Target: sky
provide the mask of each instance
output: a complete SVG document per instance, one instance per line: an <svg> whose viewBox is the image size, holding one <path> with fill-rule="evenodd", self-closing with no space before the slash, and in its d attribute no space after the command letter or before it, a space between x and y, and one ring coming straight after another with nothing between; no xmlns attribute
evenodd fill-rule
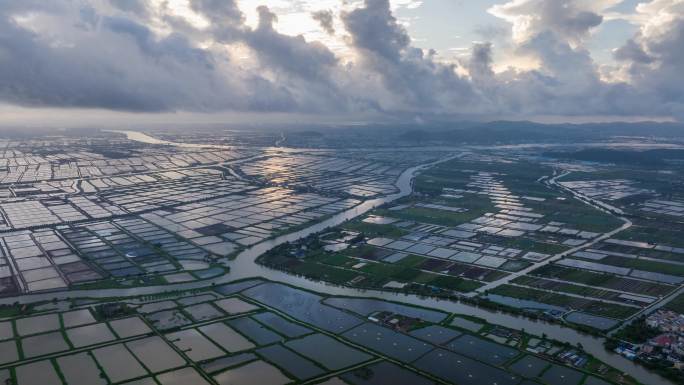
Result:
<svg viewBox="0 0 684 385"><path fill-rule="evenodd" d="M623 121L653 120L682 121L684 117L684 0L204 0L0 0L0 126L41 126L96 125L133 127L137 124L192 123L326 122L349 123L375 121L424 123L432 119L451 120Z"/></svg>

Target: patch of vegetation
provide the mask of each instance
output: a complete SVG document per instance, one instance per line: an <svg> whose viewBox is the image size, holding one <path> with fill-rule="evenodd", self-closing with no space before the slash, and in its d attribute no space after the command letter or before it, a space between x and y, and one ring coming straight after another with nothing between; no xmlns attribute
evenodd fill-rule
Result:
<svg viewBox="0 0 684 385"><path fill-rule="evenodd" d="M549 264L531 272L532 275L552 278L594 286L610 288L638 294L642 294L656 296L662 296L668 294L674 289L672 286L642 281L638 281L609 274L596 273L585 270L575 269Z"/></svg>
<svg viewBox="0 0 684 385"><path fill-rule="evenodd" d="M600 261L603 263L615 266L626 267L646 271L680 276L684 276L684 266L649 260L631 258L627 258L615 256L609 256Z"/></svg>
<svg viewBox="0 0 684 385"><path fill-rule="evenodd" d="M343 224L341 228L345 230L360 232L366 236L371 237L382 237L399 238L409 233L405 230L391 225L376 224L366 223L359 220L355 220Z"/></svg>
<svg viewBox="0 0 684 385"><path fill-rule="evenodd" d="M410 254L394 264L396 265L408 267L417 267L423 263L427 258L421 256Z"/></svg>
<svg viewBox="0 0 684 385"><path fill-rule="evenodd" d="M524 250L527 252L535 252L552 255L558 254L569 249L568 247L563 245L543 242L539 242L533 239L525 237L515 237L511 238L504 238L500 241L495 243L500 247L513 248Z"/></svg>
<svg viewBox="0 0 684 385"><path fill-rule="evenodd" d="M479 212L470 210L462 213L443 210L420 207L410 207L404 209L395 211L381 210L377 210L376 214L417 222L435 224L445 226L456 226L469 221L478 217L481 215Z"/></svg>
<svg viewBox="0 0 684 385"><path fill-rule="evenodd" d="M654 243L677 247L684 247L684 239L681 235L684 230L684 225L664 222L660 221L644 221L635 220L636 225L628 229L617 234L615 238L632 241L641 241L648 240L649 243Z"/></svg>
<svg viewBox="0 0 684 385"><path fill-rule="evenodd" d="M682 293L677 296L664 306L668 309L676 312L682 314L684 314L684 293Z"/></svg>
<svg viewBox="0 0 684 385"><path fill-rule="evenodd" d="M437 275L433 280L429 281L429 284L443 289L452 290L462 292L470 292L475 290L484 285L476 281L466 280L455 277L441 275Z"/></svg>
<svg viewBox="0 0 684 385"><path fill-rule="evenodd" d="M360 275L360 273L326 265L319 264L314 262L303 262L298 264L297 264L291 268L291 272L311 279L328 281L337 284L345 284Z"/></svg>
<svg viewBox="0 0 684 385"><path fill-rule="evenodd" d="M34 305L24 305L17 303L9 305L0 305L0 318L9 318L29 314L33 306Z"/></svg>
<svg viewBox="0 0 684 385"><path fill-rule="evenodd" d="M641 151L631 150L620 150L600 148L594 149L585 149L573 152L547 152L542 155L560 159L565 159L596 162L606 163L634 165L640 167L661 167L667 164L666 160L671 159L684 159L684 150L672 149L658 149Z"/></svg>
<svg viewBox="0 0 684 385"><path fill-rule="evenodd" d="M612 336L614 338L630 342L636 344L641 344L646 342L652 338L657 336L662 333L658 329L648 326L645 321L646 317L640 317L640 318L625 326Z"/></svg>
<svg viewBox="0 0 684 385"><path fill-rule="evenodd" d="M527 276L522 276L511 281L516 284L542 289L552 290L558 292L573 294L587 297L602 298L608 293L612 293L605 290L598 289L591 287L570 284L568 283L563 283L539 279Z"/></svg>
<svg viewBox="0 0 684 385"><path fill-rule="evenodd" d="M489 292L493 294L526 300L535 301L551 305L563 307L570 309L577 309L595 315L620 319L624 319L635 313L639 309L630 307L597 301L558 294L545 291L511 285L502 285Z"/></svg>

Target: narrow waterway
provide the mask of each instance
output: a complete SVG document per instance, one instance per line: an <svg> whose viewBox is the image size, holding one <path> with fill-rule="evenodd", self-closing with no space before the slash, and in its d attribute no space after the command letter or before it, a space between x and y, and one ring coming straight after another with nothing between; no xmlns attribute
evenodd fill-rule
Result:
<svg viewBox="0 0 684 385"><path fill-rule="evenodd" d="M355 297L371 297L438 309L449 312L479 317L491 323L515 329L523 329L527 332L539 336L546 335L550 338L575 345L580 343L586 351L602 361L632 376L642 383L650 385L674 385L673 383L618 355L606 350L603 345L603 339L580 333L570 328L555 324L476 307L470 304L374 290L365 290L335 286L295 276L259 265L254 262L258 257L273 248L286 242L292 242L355 218L379 206L411 194L413 179L417 172L454 158L450 156L439 161L411 168L403 172L396 182L397 193L370 200L302 230L259 243L241 252L234 261L228 262L232 270L228 275L209 280L171 285L124 289L84 290L34 294L0 299L0 304L27 303L46 300L89 297L93 298L120 297L152 294L174 290L188 290L206 287L212 284L222 284L245 278L257 277L285 283L294 286L331 295ZM130 131L124 132L132 140L139 140L148 143L187 146L182 144L157 140L144 134ZM207 146L195 145L206 148Z"/></svg>

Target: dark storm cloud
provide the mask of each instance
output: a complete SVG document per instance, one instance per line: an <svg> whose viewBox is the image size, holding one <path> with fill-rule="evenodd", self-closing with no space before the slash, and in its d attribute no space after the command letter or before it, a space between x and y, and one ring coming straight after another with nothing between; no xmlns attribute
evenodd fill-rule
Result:
<svg viewBox="0 0 684 385"><path fill-rule="evenodd" d="M595 12L590 2L579 0L513 0L506 3L494 5L489 12L514 24L514 31L517 39L526 39L543 32L551 32L565 40L573 42L579 42L587 36L591 29L600 25L604 18ZM595 0L594 7L612 0Z"/></svg>
<svg viewBox="0 0 684 385"><path fill-rule="evenodd" d="M290 109L300 112L346 112L355 98L340 90L336 74L343 72L339 65L339 61L335 54L322 43L306 41L302 36L291 36L279 33L274 27L278 16L265 6L256 7L259 17L257 28L251 28L245 25L243 16L234 11L234 7L220 1L204 1L193 2L193 8L207 17L216 18L209 31L214 38L227 44L240 43L248 46L258 60L260 70L269 74L279 89L291 98Z"/></svg>
<svg viewBox="0 0 684 385"><path fill-rule="evenodd" d="M653 62L654 58L647 54L641 46L642 45L637 44L633 39L629 39L625 44L614 51L613 53L616 59L620 61L637 63L640 64L649 64Z"/></svg>
<svg viewBox="0 0 684 385"><path fill-rule="evenodd" d="M397 105L408 111L421 110L428 112L445 112L453 109L457 104L461 106L477 102L469 83L457 75L455 66L442 64L434 60L434 51L426 52L410 45L411 40L404 27L400 25L392 14L388 0L366 0L363 7L342 15L343 22L351 37L352 44L359 54L365 69L380 77L384 86L399 99L386 101L385 105Z"/></svg>
<svg viewBox="0 0 684 385"><path fill-rule="evenodd" d="M118 83L112 78L114 73L112 66L94 68L90 67L94 59L81 50L73 47L54 47L32 32L20 27L6 15L0 19L0 36L12 36L0 40L0 98L9 102L26 105L105 107L115 109L152 110L160 110L166 107L157 97L147 101L142 95L129 92L121 86L124 82Z"/></svg>
<svg viewBox="0 0 684 385"><path fill-rule="evenodd" d="M601 24L603 17L596 11L614 4L615 0L599 0L592 2L577 0L516 0L492 7L491 13L511 23L513 34L513 46L516 54L536 60L539 68L522 71L511 70L496 74L496 81L488 81L480 90L493 105L519 115L551 114L570 115L659 115L662 111L645 91L625 82L607 82L602 79L598 64L594 62L589 51L584 46L592 30Z"/></svg>
<svg viewBox="0 0 684 385"><path fill-rule="evenodd" d="M365 0L365 6L343 15L342 18L347 30L351 34L353 45L374 55L379 56L391 61L396 62L400 60L402 52L408 48L411 40L405 29L399 25L396 19L391 12L390 7L389 0Z"/></svg>
<svg viewBox="0 0 684 385"><path fill-rule="evenodd" d="M245 20L244 15L234 0L190 0L190 8L207 19L210 23L209 28L210 32L217 41L227 43L234 42L242 38L245 30L244 22ZM186 33L190 34L197 33L195 29L183 21L173 19L172 24L185 24L181 26Z"/></svg>
<svg viewBox="0 0 684 385"><path fill-rule="evenodd" d="M513 55L537 63L529 69L494 70L500 47L487 42L473 44L470 57L457 62L446 62L434 51L415 47L405 27L394 16L388 0L365 0L363 4L340 15L344 30L334 31L335 15L330 11L318 11L311 15L328 33L342 36L355 56L342 59L323 43L281 33L275 28L278 16L266 7L258 7L258 26L247 26L245 16L235 0L191 0L190 7L209 23L202 29L168 11L168 5L154 6L146 0L5 0L0 8L0 102L26 106L81 107L133 111L247 111L349 114L372 111L398 117L437 114L535 115L541 114L672 115L684 117L684 81L680 74L684 64L684 16L676 0L653 0L643 11L650 23L614 53L622 67L612 75L625 81L605 81L602 70L585 47L589 37L603 19L600 12L616 0L512 0L492 8L491 13L511 23L505 48ZM248 59L234 53L238 47ZM242 7L259 5L241 1Z"/></svg>
<svg viewBox="0 0 684 385"><path fill-rule="evenodd" d="M256 29L244 31L243 40L257 55L261 67L274 73L277 78L277 82L291 91L300 102L300 110L307 112L322 111L347 111L347 97L339 88L333 76L338 70L338 59L334 53L322 43L316 42L308 42L301 36L292 36L281 34L274 29L274 25L277 21L277 16L265 6L261 6L257 9L259 16L259 23Z"/></svg>
<svg viewBox="0 0 684 385"><path fill-rule="evenodd" d="M492 44L488 42L483 43L477 43L473 44L471 56L468 67L469 73L473 79L490 78L495 75L492 68L493 60Z"/></svg>
<svg viewBox="0 0 684 385"><path fill-rule="evenodd" d="M103 108L117 110L144 111L193 110L197 111L271 109L275 111L290 110L295 104L289 92L256 74L242 73L225 61L218 64L212 52L195 47L183 35L172 33L162 38L155 36L146 26L127 18L97 15L94 28L86 30L66 24L58 31L65 42L51 40L20 26L5 8L0 21L0 36L10 38L0 38L0 100L14 104L32 106ZM43 17L67 19L81 15L84 8L64 1L58 8L55 1L45 7L27 2L22 6L13 7L12 14L40 10L47 12Z"/></svg>
<svg viewBox="0 0 684 385"><path fill-rule="evenodd" d="M137 15L144 17L148 16L149 12L147 0L109 0L110 4L116 8L122 11Z"/></svg>
<svg viewBox="0 0 684 385"><path fill-rule="evenodd" d="M224 25L228 23L237 23L241 24L244 20L244 16L242 12L238 7L235 1L231 0L191 0L190 5L193 10L202 14L214 24Z"/></svg>
<svg viewBox="0 0 684 385"><path fill-rule="evenodd" d="M334 53L321 43L305 41L303 37L299 36L294 37L278 33L273 27L273 23L277 21L277 16L264 6L258 7L259 23L257 28L245 34L244 39L256 52L265 66L271 68L279 68L298 76L313 79L326 78L332 69L337 63L337 59Z"/></svg>
<svg viewBox="0 0 684 385"><path fill-rule="evenodd" d="M684 121L684 78L681 73L684 66L684 7L671 7L669 15L671 19L655 28L656 32L651 32L651 29L643 29L632 39L615 51L616 58L625 63L633 85L648 97L646 101L652 100L655 109L664 113L670 113Z"/></svg>
<svg viewBox="0 0 684 385"><path fill-rule="evenodd" d="M318 21L321 26L328 34L333 35L335 34L334 21L334 16L332 11L328 10L321 10L312 13L312 18L317 21Z"/></svg>

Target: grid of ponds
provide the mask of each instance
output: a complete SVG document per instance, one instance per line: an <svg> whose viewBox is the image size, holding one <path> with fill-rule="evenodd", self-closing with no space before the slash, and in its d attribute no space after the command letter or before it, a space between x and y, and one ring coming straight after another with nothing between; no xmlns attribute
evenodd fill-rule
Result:
<svg viewBox="0 0 684 385"><path fill-rule="evenodd" d="M9 283L6 287L14 290L7 290L4 294L21 291L32 292L55 289L65 288L71 284L97 280L103 276L85 261L53 230L40 230L9 233L0 236L0 245L2 246L0 254L0 280L4 280Z"/></svg>
<svg viewBox="0 0 684 385"><path fill-rule="evenodd" d="M96 222L70 226L59 231L80 254L99 267L102 271L111 276L122 277L158 273L167 273L182 270L197 270L210 267L205 261L209 254L203 250L142 219L120 219L110 222Z"/></svg>
<svg viewBox="0 0 684 385"><path fill-rule="evenodd" d="M273 183L291 186L311 186L321 191L340 193L344 193L354 196L366 198L382 194L388 194L395 191L394 181L400 174L402 169L395 164L371 161L299 154L301 155L281 155L271 157L245 165L240 166L241 171L250 176Z"/></svg>
<svg viewBox="0 0 684 385"><path fill-rule="evenodd" d="M566 379L568 384L577 385L583 380L599 384L601 380L579 371L546 361L508 346L435 323L446 321L444 313L376 300L354 303L352 299L325 296L277 284L254 280L224 286L208 292L130 299L126 305L144 316L127 315L101 320L88 307L0 321L0 378L12 378L20 385L115 384L133 381L137 384L208 384L212 381L219 384L282 384L325 381L364 385L383 385L391 383L431 384L436 377L445 382L489 385L500 384L518 385L529 379L552 385L558 384L559 379ZM424 324L409 333L368 321L366 313L394 311L408 317L425 317ZM160 313L170 313L186 316L186 323L162 325L154 321ZM326 302L344 309L344 301L349 301L349 307L356 315L331 307ZM325 309L327 319L308 315ZM213 309L211 318L203 318L207 308Z"/></svg>
<svg viewBox="0 0 684 385"><path fill-rule="evenodd" d="M146 219L198 245L208 251L221 255L232 254L237 248L252 245L294 226L298 226L357 205L362 202L357 200L332 198L310 193L295 193L294 191L280 188L265 188L238 195L233 195L175 207L173 211L169 210L158 211L141 215Z"/></svg>

